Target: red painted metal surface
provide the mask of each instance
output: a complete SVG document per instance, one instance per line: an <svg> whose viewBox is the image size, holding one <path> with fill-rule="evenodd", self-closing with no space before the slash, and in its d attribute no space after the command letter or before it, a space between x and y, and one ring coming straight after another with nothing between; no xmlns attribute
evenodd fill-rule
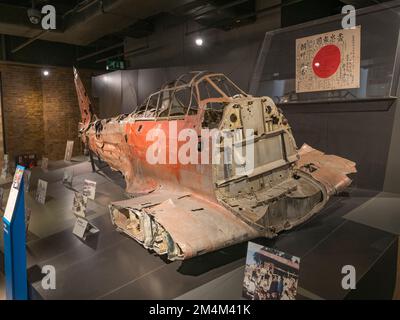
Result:
<svg viewBox="0 0 400 320"><path fill-rule="evenodd" d="M288 122L282 113L269 97L253 97L246 94L223 75L203 72L192 73L164 86L161 90L153 94L131 114L100 120L91 112L91 105L77 71L74 70L76 87L82 118L80 133L83 142L114 169L120 171L125 177L127 192L135 198L110 204L111 220L120 232L124 232L147 248L161 254L167 254L170 260L185 259L260 236L274 237L280 231L289 229L303 222L319 211L332 195L345 189L352 182L347 175L356 171L354 162L334 155L327 155L306 145L298 150ZM184 129L192 129L198 137L202 135L201 129L213 127L222 130L240 130L243 137L246 129L254 129L255 167L251 174L237 176L234 169L226 165L209 163L183 164L177 159L177 152L186 142L177 140L177 135ZM147 154L151 148L166 156L166 164L150 163ZM165 145L161 143L155 149L153 140L148 138L154 129L165 134ZM187 105L178 101L178 93L189 92L190 100ZM246 137L240 143L247 145Z"/></svg>

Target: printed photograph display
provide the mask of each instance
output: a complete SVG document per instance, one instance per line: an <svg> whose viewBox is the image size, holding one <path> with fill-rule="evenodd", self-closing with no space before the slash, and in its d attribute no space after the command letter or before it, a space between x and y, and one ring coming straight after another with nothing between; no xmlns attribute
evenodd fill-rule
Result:
<svg viewBox="0 0 400 320"><path fill-rule="evenodd" d="M242 294L245 299L252 300L296 300L299 273L300 258L288 254L271 248L265 247L249 242L246 261L244 281Z"/></svg>

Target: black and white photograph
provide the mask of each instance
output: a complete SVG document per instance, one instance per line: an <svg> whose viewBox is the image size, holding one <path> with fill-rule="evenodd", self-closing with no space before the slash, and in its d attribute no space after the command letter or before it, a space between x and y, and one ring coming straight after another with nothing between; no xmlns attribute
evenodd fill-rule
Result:
<svg viewBox="0 0 400 320"><path fill-rule="evenodd" d="M85 217L86 215L87 206L88 202L88 197L79 192L74 192L73 206L72 209L74 214L79 217Z"/></svg>
<svg viewBox="0 0 400 320"><path fill-rule="evenodd" d="M248 246L243 286L243 298L250 300L296 300L300 263L300 258L282 252L271 248L261 246L249 241Z"/></svg>
<svg viewBox="0 0 400 320"><path fill-rule="evenodd" d="M73 169L65 169L63 174L63 178L62 182L64 185L65 186L69 188L72 188L74 173Z"/></svg>
<svg viewBox="0 0 400 320"><path fill-rule="evenodd" d="M48 166L49 160L47 157L43 157L41 161L41 169L45 171L48 170Z"/></svg>
<svg viewBox="0 0 400 320"><path fill-rule="evenodd" d="M64 160L67 161L71 161L73 152L74 142L73 140L68 140L70 141L67 141L65 152Z"/></svg>
<svg viewBox="0 0 400 320"><path fill-rule="evenodd" d="M35 197L36 201L40 203L41 204L45 204L46 201L47 191L48 182L44 180L40 179L39 178L37 186L36 195Z"/></svg>
<svg viewBox="0 0 400 320"><path fill-rule="evenodd" d="M24 184L25 192L29 192L30 190L30 186L32 171L30 170L25 170L24 173Z"/></svg>
<svg viewBox="0 0 400 320"><path fill-rule="evenodd" d="M96 187L97 183L94 181L89 180L85 179L84 182L83 190L83 194L88 197L88 199L94 200L95 198L96 191Z"/></svg>
<svg viewBox="0 0 400 320"><path fill-rule="evenodd" d="M9 158L7 154L4 154L3 159L3 163L1 168L1 172L0 179L2 180L6 180L11 175L9 171Z"/></svg>

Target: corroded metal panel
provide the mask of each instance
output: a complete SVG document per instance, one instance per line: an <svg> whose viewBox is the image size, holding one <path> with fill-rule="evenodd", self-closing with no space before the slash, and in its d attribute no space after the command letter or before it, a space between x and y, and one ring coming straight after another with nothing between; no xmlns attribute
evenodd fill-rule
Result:
<svg viewBox="0 0 400 320"><path fill-rule="evenodd" d="M110 204L111 220L118 230L125 233L149 249L172 260L185 259L261 236L274 237L281 231L290 229L308 219L322 208L331 196L345 189L352 182L347 175L356 172L355 162L333 155L327 155L306 145L298 149L288 121L269 97L254 97L245 93L222 74L195 72L182 76L153 94L131 114L100 120L91 113L90 102L75 69L75 80L82 117L80 132L83 142L113 168L124 175L126 182L126 192L136 198ZM225 134L219 137L212 152L196 153L191 162L182 162L178 156L187 143L179 138L181 131L190 130L196 139L195 151L204 151L212 138L204 134L204 129L212 129ZM169 159L165 162L150 162L148 150L153 150L159 159ZM148 138L155 132L162 133L164 138L155 142ZM232 156L236 161L225 161Z"/></svg>

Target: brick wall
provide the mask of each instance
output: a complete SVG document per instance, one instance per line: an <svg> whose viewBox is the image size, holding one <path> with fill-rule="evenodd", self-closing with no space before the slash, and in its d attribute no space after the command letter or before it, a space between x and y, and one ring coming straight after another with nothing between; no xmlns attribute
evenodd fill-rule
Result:
<svg viewBox="0 0 400 320"><path fill-rule="evenodd" d="M43 118L45 146L44 154L48 155L50 159L64 159L66 140L75 140L74 147L75 154L80 151L81 144L78 137L78 123L81 119L73 79L72 69L59 69L52 72L50 76L43 79L42 83L43 105ZM86 84L85 86L89 91L89 87L87 84L90 73L80 70L80 75Z"/></svg>
<svg viewBox="0 0 400 320"><path fill-rule="evenodd" d="M67 140L75 140L74 155L78 154L82 148L77 135L77 130L80 114L74 86L72 68L51 67L47 69L51 72L47 78L42 75L43 68L36 66L13 65L0 63L0 71L2 78L3 107L4 119L3 129L5 134L7 152L12 160L17 154L30 153L36 153L40 158L44 156L52 159L63 159ZM92 70L78 70L89 93ZM0 154L3 152L0 147Z"/></svg>

